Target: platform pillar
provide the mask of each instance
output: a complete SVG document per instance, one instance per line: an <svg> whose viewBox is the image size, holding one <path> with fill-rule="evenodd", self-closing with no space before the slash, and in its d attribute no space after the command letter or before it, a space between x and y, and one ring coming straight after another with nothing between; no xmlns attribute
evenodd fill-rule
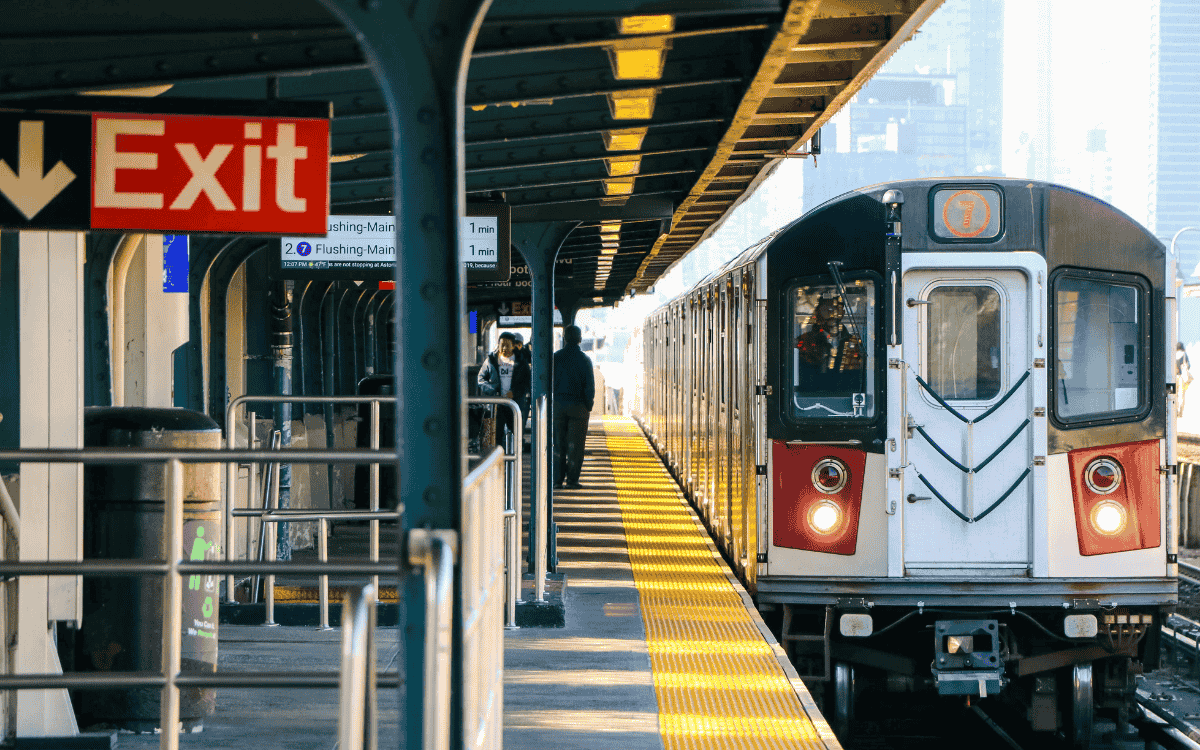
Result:
<svg viewBox="0 0 1200 750"><path fill-rule="evenodd" d="M397 472L403 511L400 537L402 547L412 529L461 530L462 480L466 473L465 372L462 351L466 335L465 272L458 255L459 217L464 214L465 192L464 96L470 52L490 0L416 0L406 3L377 0L320 0L355 36L390 114L396 227L396 331L402 335L395 349ZM406 676L399 686L402 746L415 749L429 746L461 747L462 623L454 618L449 727L423 727L426 685L425 581L421 570L408 567L406 554L399 554L401 658L400 672ZM455 566L455 601L461 597L461 566ZM426 744L426 733L435 730L438 745Z"/></svg>
<svg viewBox="0 0 1200 750"><path fill-rule="evenodd" d="M532 292L532 324L531 403L536 405L543 394L548 397L546 402L549 406L547 440L544 446L533 442L531 447L530 488L530 548L527 554L530 572L536 568L532 541L535 537L534 531L539 524L545 524L547 531L547 570L556 573L556 543L553 520L553 392L552 359L553 355L554 267L559 249L570 232L577 226L577 222L537 222L517 224L512 229L513 241L529 266ZM539 461L546 466L544 486L536 486L531 479L538 476ZM545 497L546 518L537 517L539 492ZM533 416L535 426L538 416L535 412Z"/></svg>
<svg viewBox="0 0 1200 750"><path fill-rule="evenodd" d="M21 232L19 236L19 278L20 448L83 448L83 268L86 247L83 234L64 232ZM20 473L20 561L80 560L82 551L82 465L55 465L22 463ZM81 622L81 579L76 576L43 577L25 576L19 584L15 673L61 673L53 632L56 621ZM66 689L18 692L16 730L18 737L68 736L79 732Z"/></svg>

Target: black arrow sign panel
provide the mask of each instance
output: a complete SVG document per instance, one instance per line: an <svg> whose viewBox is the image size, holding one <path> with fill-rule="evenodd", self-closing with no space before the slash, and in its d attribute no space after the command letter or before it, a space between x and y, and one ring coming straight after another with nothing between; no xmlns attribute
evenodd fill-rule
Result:
<svg viewBox="0 0 1200 750"><path fill-rule="evenodd" d="M13 229L42 229L86 231L90 226L91 142L91 117L87 115L58 115L3 113L0 117L0 158L8 168L0 167L0 174L8 175L9 171L18 178L16 185L0 177L0 226ZM36 192L29 180L38 182L60 162L75 175L72 180L46 203L35 211L27 205L25 210L34 213L30 219L18 208L21 192ZM36 175L21 169L21 121L41 123L42 146L41 173Z"/></svg>

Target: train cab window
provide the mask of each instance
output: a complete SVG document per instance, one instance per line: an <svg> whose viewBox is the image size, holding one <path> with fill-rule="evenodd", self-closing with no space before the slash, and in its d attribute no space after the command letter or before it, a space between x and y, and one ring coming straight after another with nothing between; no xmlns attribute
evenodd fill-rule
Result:
<svg viewBox="0 0 1200 750"><path fill-rule="evenodd" d="M1001 344L1002 308L999 290L989 286L938 286L929 293L928 320L929 342L927 372L930 386L945 400L990 400L1000 393L1003 354Z"/></svg>
<svg viewBox="0 0 1200 750"><path fill-rule="evenodd" d="M1113 417L1124 411L1134 417L1147 406L1142 340L1147 326L1144 301L1144 285L1131 278L1126 284L1111 280L1114 274L1105 274L1103 279L1078 271L1058 276L1052 283L1055 316L1054 367L1055 417L1066 423Z"/></svg>
<svg viewBox="0 0 1200 750"><path fill-rule="evenodd" d="M792 385L791 416L798 419L834 418L872 418L875 414L875 283L869 279L847 279L844 299L834 284L803 285L794 288L792 295Z"/></svg>

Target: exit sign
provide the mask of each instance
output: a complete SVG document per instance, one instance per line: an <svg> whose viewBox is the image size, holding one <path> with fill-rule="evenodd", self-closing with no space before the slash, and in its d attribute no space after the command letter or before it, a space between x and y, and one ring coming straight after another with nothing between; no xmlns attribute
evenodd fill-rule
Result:
<svg viewBox="0 0 1200 750"><path fill-rule="evenodd" d="M329 186L330 125L328 105L317 103L268 103L181 99L123 102L142 111L78 111L79 99L56 100L41 110L0 113L0 229L34 229L146 231L168 234L227 233L323 235L330 207ZM181 110L163 114L143 108L162 106Z"/></svg>

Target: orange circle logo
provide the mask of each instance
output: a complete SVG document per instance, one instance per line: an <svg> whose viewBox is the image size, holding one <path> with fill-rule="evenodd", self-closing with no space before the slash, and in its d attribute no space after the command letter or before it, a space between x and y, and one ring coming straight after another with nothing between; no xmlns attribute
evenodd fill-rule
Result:
<svg viewBox="0 0 1200 750"><path fill-rule="evenodd" d="M945 202L942 213L943 225L950 234L964 238L973 238L981 234L989 226L991 209L987 200L977 192L970 190L961 190L950 195Z"/></svg>

